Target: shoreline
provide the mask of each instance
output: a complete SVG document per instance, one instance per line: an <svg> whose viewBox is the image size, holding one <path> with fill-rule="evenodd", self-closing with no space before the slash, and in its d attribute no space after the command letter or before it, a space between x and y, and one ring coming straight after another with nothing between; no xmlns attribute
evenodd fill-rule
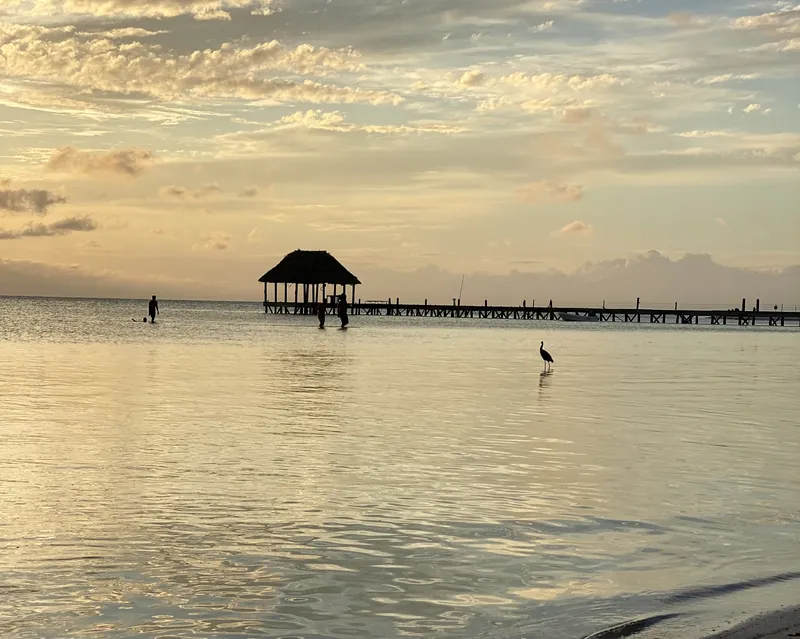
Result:
<svg viewBox="0 0 800 639"><path fill-rule="evenodd" d="M787 607L754 616L731 628L705 637L704 639L794 639L800 637L800 605L793 607Z"/></svg>

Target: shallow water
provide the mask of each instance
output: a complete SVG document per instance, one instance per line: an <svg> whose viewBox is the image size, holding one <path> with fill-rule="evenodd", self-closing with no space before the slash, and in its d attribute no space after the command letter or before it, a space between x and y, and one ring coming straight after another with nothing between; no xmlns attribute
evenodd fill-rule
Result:
<svg viewBox="0 0 800 639"><path fill-rule="evenodd" d="M0 634L5 637L392 637L399 636L576 638L624 621L659 614L681 613L640 636L697 637L727 621L796 600L800 562L798 371L800 332L796 329L460 321L353 317L350 330L317 329L310 318L264 316L257 304L163 303L160 322L150 327L130 320L144 314L141 302L0 299L0 444ZM541 376L540 339L556 359L551 374Z"/></svg>

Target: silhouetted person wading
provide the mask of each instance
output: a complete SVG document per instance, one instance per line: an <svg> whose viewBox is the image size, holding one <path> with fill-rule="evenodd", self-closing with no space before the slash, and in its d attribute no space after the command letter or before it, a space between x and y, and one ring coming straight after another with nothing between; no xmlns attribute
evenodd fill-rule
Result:
<svg viewBox="0 0 800 639"><path fill-rule="evenodd" d="M151 323L155 322L156 315L159 314L159 309L157 300L154 294L149 302L149 315L151 319Z"/></svg>
<svg viewBox="0 0 800 639"><path fill-rule="evenodd" d="M338 304L338 315L341 321L341 327L344 328L348 325L349 321L347 313L347 303L346 296L344 294L340 296Z"/></svg>
<svg viewBox="0 0 800 639"><path fill-rule="evenodd" d="M324 328L326 316L326 304L324 298L319 304L317 310L317 314L319 322L319 328Z"/></svg>

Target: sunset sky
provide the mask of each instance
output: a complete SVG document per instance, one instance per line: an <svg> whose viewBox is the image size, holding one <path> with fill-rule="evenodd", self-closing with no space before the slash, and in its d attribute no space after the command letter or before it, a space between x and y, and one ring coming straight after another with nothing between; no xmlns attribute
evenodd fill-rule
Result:
<svg viewBox="0 0 800 639"><path fill-rule="evenodd" d="M750 269L781 269L800 264L800 3L729 0L3 0L0 19L0 287L35 271L54 281L139 282L192 294L201 284L210 296L261 294L254 280L294 248L327 249L351 268L403 271L432 266L450 273L575 270L588 261L628 260L652 250L676 260L687 253L707 253L719 264Z"/></svg>

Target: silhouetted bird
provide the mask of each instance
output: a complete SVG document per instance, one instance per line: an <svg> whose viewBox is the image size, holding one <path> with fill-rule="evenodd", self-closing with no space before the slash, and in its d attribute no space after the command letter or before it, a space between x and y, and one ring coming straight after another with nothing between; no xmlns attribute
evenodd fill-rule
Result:
<svg viewBox="0 0 800 639"><path fill-rule="evenodd" d="M545 364L545 370L547 370L552 362L554 361L552 357L543 347L543 340L540 345L540 354Z"/></svg>

